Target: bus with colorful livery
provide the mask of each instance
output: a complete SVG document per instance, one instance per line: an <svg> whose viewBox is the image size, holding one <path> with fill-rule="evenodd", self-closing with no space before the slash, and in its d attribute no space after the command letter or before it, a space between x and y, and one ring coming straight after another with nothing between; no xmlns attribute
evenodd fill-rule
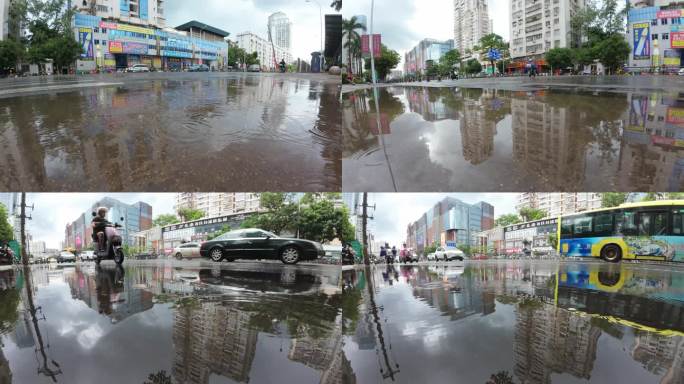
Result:
<svg viewBox="0 0 684 384"><path fill-rule="evenodd" d="M593 210L560 217L558 221L558 251L560 255L568 257L592 257L611 262L618 262L623 259L632 260L684 261L684 200L665 200L624 204L617 207Z"/></svg>

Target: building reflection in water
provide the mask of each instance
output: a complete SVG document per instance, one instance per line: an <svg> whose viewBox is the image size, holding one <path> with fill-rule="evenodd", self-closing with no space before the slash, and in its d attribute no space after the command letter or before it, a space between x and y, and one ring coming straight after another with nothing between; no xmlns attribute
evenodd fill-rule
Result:
<svg viewBox="0 0 684 384"><path fill-rule="evenodd" d="M628 266L549 264L482 264L470 266L378 268L372 272L378 307L384 306L388 297L398 300L397 288L408 285L415 299L428 305L442 316L446 316L453 325L463 322L455 332L469 332L466 320L474 316L489 317L499 310L506 312L512 307L514 315L512 326L513 345L505 344L498 347L513 349L512 383L552 383L558 375L566 374L589 382L598 364L610 364L613 356L608 357L605 351L599 359L599 350L608 346L600 341L606 337L622 345L622 353L635 364L657 377L660 383L684 383L684 279L676 273L646 270ZM364 272L344 271L349 288L358 290L358 314L347 315L360 319L354 323L355 329L346 331L346 336L362 350L373 349L378 335L376 330L368 324L370 299L359 287L366 284ZM506 374L507 361L480 355L473 364L491 366L491 371ZM420 364L394 356L397 364L409 364L420 371ZM462 345L448 345L442 349L456 348L453 353L457 355L469 347ZM402 320L416 325L426 319L417 317ZM380 322L386 329L392 322L391 316L388 322Z"/></svg>
<svg viewBox="0 0 684 384"><path fill-rule="evenodd" d="M504 187L525 185L547 190L577 190L678 191L684 188L684 93L623 94L603 92L588 93L544 90L514 91L488 89L403 87L380 89L381 129L377 128L373 101L370 93L359 92L348 95L344 101L343 119L344 145L343 158L361 160L368 158L367 163L351 162L352 167L375 167L382 159L373 156L379 148L378 133L383 133L395 174L411 176L403 184L411 185L425 183L426 177L438 184L448 182L450 175L461 177L469 166L475 166L492 178L499 178ZM508 174L498 175L494 165L507 168ZM483 181L478 192L493 184ZM416 164L423 170L417 173L412 169Z"/></svg>

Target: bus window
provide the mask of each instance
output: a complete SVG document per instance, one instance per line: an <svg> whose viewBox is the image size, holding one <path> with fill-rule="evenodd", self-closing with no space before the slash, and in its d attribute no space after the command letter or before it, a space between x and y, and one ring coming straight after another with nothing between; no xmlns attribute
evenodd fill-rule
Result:
<svg viewBox="0 0 684 384"><path fill-rule="evenodd" d="M673 214L673 219L672 234L675 235L683 235L684 233L684 214L680 211L674 211Z"/></svg>
<svg viewBox="0 0 684 384"><path fill-rule="evenodd" d="M626 211L625 212L616 214L616 232L618 235L629 236L633 236L637 234L636 218L636 214L634 212Z"/></svg>
<svg viewBox="0 0 684 384"><path fill-rule="evenodd" d="M575 219L574 226L574 235L584 235L592 233L592 217L588 216L580 217Z"/></svg>
<svg viewBox="0 0 684 384"><path fill-rule="evenodd" d="M599 213L594 218L594 235L613 235L613 213Z"/></svg>
<svg viewBox="0 0 684 384"><path fill-rule="evenodd" d="M562 218L561 221L561 236L566 236L571 237L573 233L573 226L574 218Z"/></svg>
<svg viewBox="0 0 684 384"><path fill-rule="evenodd" d="M642 212L639 216L639 226L638 235L641 236L649 236L650 234L650 230L651 224L653 220L653 213L648 213Z"/></svg>
<svg viewBox="0 0 684 384"><path fill-rule="evenodd" d="M666 235L667 231L667 214L664 212L654 213L653 228L652 236L661 236Z"/></svg>

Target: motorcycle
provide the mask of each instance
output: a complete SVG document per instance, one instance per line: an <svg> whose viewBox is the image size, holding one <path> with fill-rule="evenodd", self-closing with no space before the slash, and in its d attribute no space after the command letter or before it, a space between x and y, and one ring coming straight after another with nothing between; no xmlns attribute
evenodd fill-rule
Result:
<svg viewBox="0 0 684 384"><path fill-rule="evenodd" d="M284 64L280 64L279 67L281 73L285 73L286 71L286 66Z"/></svg>
<svg viewBox="0 0 684 384"><path fill-rule="evenodd" d="M121 265L123 262L125 257L122 242L122 238L117 229L122 227L120 224L107 222L105 226L104 236L105 238L105 249L99 249L99 241L98 244L98 249L96 252L96 264L99 265L102 260L113 260L117 265ZM95 216L97 215L94 211L91 215ZM123 216L119 220L124 221Z"/></svg>
<svg viewBox="0 0 684 384"><path fill-rule="evenodd" d="M348 244L344 244L342 248L342 264L345 265L354 265L355 263L355 256L353 248L349 245Z"/></svg>

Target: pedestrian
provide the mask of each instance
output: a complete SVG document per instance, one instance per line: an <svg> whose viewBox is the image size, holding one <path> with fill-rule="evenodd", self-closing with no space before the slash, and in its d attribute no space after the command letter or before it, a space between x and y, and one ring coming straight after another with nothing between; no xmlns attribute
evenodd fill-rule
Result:
<svg viewBox="0 0 684 384"><path fill-rule="evenodd" d="M397 255L397 251L396 246L393 246L392 249L391 254L392 252L392 261L394 261L395 260Z"/></svg>
<svg viewBox="0 0 684 384"><path fill-rule="evenodd" d="M387 264L388 263L387 256L387 251L385 247L386 246L381 246L380 251L380 258L384 260Z"/></svg>

